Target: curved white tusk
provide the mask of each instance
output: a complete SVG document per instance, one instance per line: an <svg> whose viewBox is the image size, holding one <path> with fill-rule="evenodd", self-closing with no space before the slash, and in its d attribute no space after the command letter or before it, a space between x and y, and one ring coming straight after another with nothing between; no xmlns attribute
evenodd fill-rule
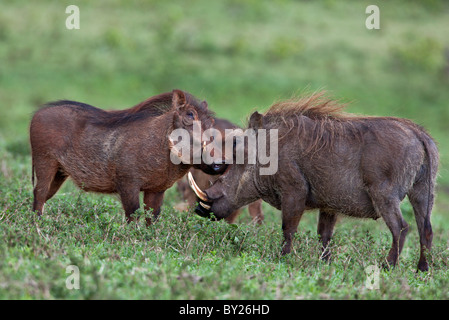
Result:
<svg viewBox="0 0 449 320"><path fill-rule="evenodd" d="M194 192L198 197L200 199L204 201L209 202L207 195L198 187L190 171L188 173L188 181L190 186Z"/></svg>
<svg viewBox="0 0 449 320"><path fill-rule="evenodd" d="M204 204L203 202L199 202L200 205L207 210L210 210L211 206L209 205Z"/></svg>

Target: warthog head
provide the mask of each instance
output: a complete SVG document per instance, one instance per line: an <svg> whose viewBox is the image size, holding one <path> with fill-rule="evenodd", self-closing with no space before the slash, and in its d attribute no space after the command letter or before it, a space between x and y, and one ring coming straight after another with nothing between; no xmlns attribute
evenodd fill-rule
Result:
<svg viewBox="0 0 449 320"><path fill-rule="evenodd" d="M223 175L219 177L211 187L204 191L199 188L190 172L188 175L189 184L200 200L195 212L201 216L209 217L212 211L217 219L227 218L232 212L260 198L260 194L257 190L257 181L260 175L260 168L264 167L259 160L258 151L262 145L264 150L270 150L270 156L277 156L277 151L266 142L266 135L260 136L258 130L263 128L263 116L256 111L250 118L249 127L245 132L241 131L225 137L226 142L233 141L227 145L232 145L232 152L223 158L224 163L219 170L224 171Z"/></svg>
<svg viewBox="0 0 449 320"><path fill-rule="evenodd" d="M207 102L203 101L199 103L193 97L186 95L180 90L173 90L173 104L176 108L173 117L173 130L170 134L169 140L170 144L172 162L176 164L193 164L193 167L211 175L221 174L225 168L222 164L222 160L217 159L217 163L205 163L203 160L203 154L206 150L207 141L203 140L204 132L212 128L214 124L214 119L211 112L208 108Z"/></svg>

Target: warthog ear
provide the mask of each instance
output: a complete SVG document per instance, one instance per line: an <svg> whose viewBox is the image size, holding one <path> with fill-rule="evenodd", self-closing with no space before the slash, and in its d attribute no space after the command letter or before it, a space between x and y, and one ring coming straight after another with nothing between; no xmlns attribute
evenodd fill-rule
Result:
<svg viewBox="0 0 449 320"><path fill-rule="evenodd" d="M259 113L256 110L250 117L249 124L249 128L256 130L260 128L263 128L263 115Z"/></svg>
<svg viewBox="0 0 449 320"><path fill-rule="evenodd" d="M201 102L201 106L206 109L208 108L208 105L207 100L206 102L205 100Z"/></svg>
<svg viewBox="0 0 449 320"><path fill-rule="evenodd" d="M176 89L174 90L173 91L172 104L173 106L178 107L185 104L186 102L186 98L184 92L180 90Z"/></svg>

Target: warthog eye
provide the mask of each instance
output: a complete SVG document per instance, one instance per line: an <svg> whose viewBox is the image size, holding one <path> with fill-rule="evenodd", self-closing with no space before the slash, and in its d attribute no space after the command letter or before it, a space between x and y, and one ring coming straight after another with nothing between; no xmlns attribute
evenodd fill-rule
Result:
<svg viewBox="0 0 449 320"><path fill-rule="evenodd" d="M194 114L192 111L187 111L186 116L193 120L195 119Z"/></svg>
<svg viewBox="0 0 449 320"><path fill-rule="evenodd" d="M222 163L214 163L210 166L215 173L216 174L222 174L227 168L228 166L229 165L224 162Z"/></svg>

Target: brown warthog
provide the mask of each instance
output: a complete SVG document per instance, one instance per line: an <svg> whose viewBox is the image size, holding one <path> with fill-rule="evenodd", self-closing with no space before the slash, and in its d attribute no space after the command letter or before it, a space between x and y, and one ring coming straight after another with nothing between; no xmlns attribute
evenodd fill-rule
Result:
<svg viewBox="0 0 449 320"><path fill-rule="evenodd" d="M33 181L36 173L37 182L34 188L34 196L33 209L38 215L42 214L45 202L55 194L65 180L69 177L83 190L104 193L118 193L122 202L128 223L132 220L131 216L139 207L139 192L144 191L144 201L146 209L153 209L154 218L158 216L163 199L164 192L189 171L192 165L183 163L176 165L169 159L172 145L168 135L175 129L183 128L191 132L195 120L201 121L202 131L213 126L213 114L209 110L205 101L201 102L188 93L178 90L173 90L150 98L129 109L112 111L105 111L86 104L72 101L60 101L49 103L34 114L30 127L30 138L32 153ZM194 167L209 169L203 164L199 164ZM146 220L151 224L151 219Z"/></svg>
<svg viewBox="0 0 449 320"><path fill-rule="evenodd" d="M421 127L408 120L390 117L371 117L353 116L343 113L341 105L325 97L322 92L308 97L277 103L262 115L256 112L251 115L249 122L250 129L278 130L278 149L269 152L278 152L278 171L272 175L260 175L260 160L253 164L231 164L213 186L203 192L196 190L201 198L206 201L217 218L225 218L237 208L260 198L282 211L282 226L284 237L283 255L291 251L292 239L304 210L319 209L318 233L321 237L324 257L328 257L326 247L330 241L338 214L362 218L383 218L392 234L392 246L387 258L387 266L396 266L409 227L402 217L400 203L407 195L413 207L420 238L421 252L417 269L427 271L426 251L431 249L433 233L430 220L439 158L437 147L429 134ZM204 212L204 206L196 209Z"/></svg>
<svg viewBox="0 0 449 320"><path fill-rule="evenodd" d="M177 187L187 205L191 207L200 200L189 186L189 183L186 176L177 182ZM210 186L218 179L219 175L210 175L199 169L191 168L190 173L200 188L205 189ZM223 139L221 144L221 150L225 151L225 129L237 129L238 127L227 120L215 118L213 128L219 130ZM264 218L262 210L262 201L260 199L249 204L248 209L250 215L253 221L259 224L263 222ZM234 223L236 219L242 212L242 208L239 208L232 213L224 219L229 223ZM222 165L218 164L211 164L212 168L216 168L217 173L221 172Z"/></svg>

